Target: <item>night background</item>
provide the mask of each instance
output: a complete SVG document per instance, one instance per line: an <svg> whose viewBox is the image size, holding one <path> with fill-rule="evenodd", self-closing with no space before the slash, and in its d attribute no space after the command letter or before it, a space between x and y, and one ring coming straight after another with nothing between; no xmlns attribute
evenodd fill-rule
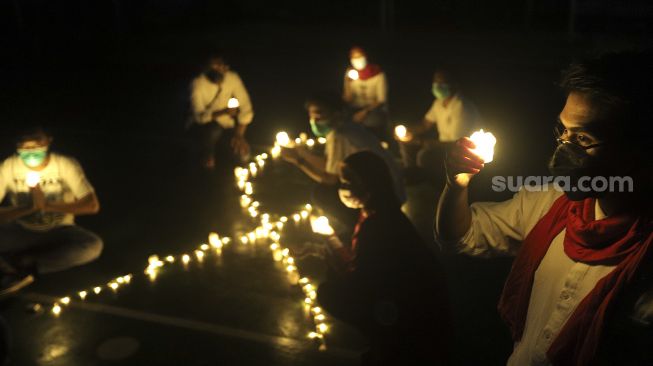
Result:
<svg viewBox="0 0 653 366"><path fill-rule="evenodd" d="M474 200L503 200L511 195L490 190L491 175L546 175L546 164L554 145L551 130L565 98L556 85L562 69L575 59L608 51L650 47L653 22L653 4L647 1L389 1L259 1L163 0L65 1L10 0L0 3L0 17L2 57L0 63L1 152L4 158L15 152L12 131L22 125L40 123L54 134L53 150L77 157L96 190L103 208L98 215L78 218L76 222L102 236L105 246L101 259L91 264L40 278L36 284L0 305L11 334L10 365L355 365L365 341L346 325L334 322L323 353L305 337L310 327L301 311L302 290L290 285L265 250L226 250L218 267L209 260L186 271L179 268L166 269L153 284L142 274L149 255L192 251L212 230L231 237L244 228L232 166L221 166L212 174L198 173L189 162L184 128L188 112L189 83L202 69L211 50L225 50L231 66L241 76L251 96L256 115L246 134L256 153L269 150L277 131L286 130L293 136L310 130L303 102L310 93L323 90L341 91L349 50L355 44L367 49L370 62L381 64L388 78L391 120L394 124L419 122L432 103L431 78L436 65L455 66L465 94L477 104L488 129L498 137L495 161L472 183ZM495 309L511 259L478 260L444 253L440 257L446 268L456 327L456 363L464 365L504 365L513 345ZM272 212L291 214L309 200L310 181L286 164L275 160L258 182L256 198ZM54 317L47 312L52 300L125 273L134 273L134 284L115 294L106 293ZM432 242L431 226L438 187L412 187L409 215L427 241ZM321 273L321 264L309 261L299 264L300 271ZM41 303L47 310L34 312L33 303Z"/></svg>

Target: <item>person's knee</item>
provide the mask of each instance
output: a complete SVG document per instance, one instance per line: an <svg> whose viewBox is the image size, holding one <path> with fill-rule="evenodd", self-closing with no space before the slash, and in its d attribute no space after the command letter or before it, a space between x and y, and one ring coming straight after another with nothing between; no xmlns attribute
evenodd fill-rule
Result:
<svg viewBox="0 0 653 366"><path fill-rule="evenodd" d="M88 232L83 241L80 243L77 255L76 254L77 260L75 265L79 265L88 263L93 261L97 259L101 255L104 245L103 241L100 237L93 233Z"/></svg>

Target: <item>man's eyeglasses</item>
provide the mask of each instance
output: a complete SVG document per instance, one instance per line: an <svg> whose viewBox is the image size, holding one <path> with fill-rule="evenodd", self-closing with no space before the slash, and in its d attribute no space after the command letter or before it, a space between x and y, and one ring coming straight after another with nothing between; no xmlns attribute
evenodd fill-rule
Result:
<svg viewBox="0 0 653 366"><path fill-rule="evenodd" d="M561 121L558 120L554 128L554 136L558 145L565 144L572 144L577 146L585 150L604 145L606 142L599 141L590 135L583 132L571 132L565 128Z"/></svg>

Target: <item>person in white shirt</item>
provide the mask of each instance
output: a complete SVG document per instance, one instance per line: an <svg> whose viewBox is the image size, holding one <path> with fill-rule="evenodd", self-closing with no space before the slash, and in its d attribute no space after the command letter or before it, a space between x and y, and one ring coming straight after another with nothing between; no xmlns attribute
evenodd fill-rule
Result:
<svg viewBox="0 0 653 366"><path fill-rule="evenodd" d="M400 145L400 151L404 167L409 170L425 172L432 176L442 176L441 172L433 172L438 170L446 147L462 137L467 136L480 124L480 115L474 103L464 96L454 75L448 69L440 68L434 72L432 88L432 92L435 99L431 107L425 115L421 123L408 129L405 137L399 138L395 136Z"/></svg>
<svg viewBox="0 0 653 366"><path fill-rule="evenodd" d="M3 284L0 294L7 294L27 285L33 281L36 274L55 272L87 263L97 258L102 250L103 242L97 235L76 225L73 218L77 215L96 214L99 210L99 203L93 187L86 178L81 166L75 159L49 151L52 137L41 128L33 128L21 133L17 141L17 153L0 163L0 203L6 196L10 205L0 207L0 253Z"/></svg>
<svg viewBox="0 0 653 366"><path fill-rule="evenodd" d="M349 54L351 67L347 68L344 79L343 88L343 99L347 104L352 114L352 120L356 123L362 124L377 136L380 140L385 141L388 136L388 130L387 85L386 76L380 65L368 63L366 51L359 47L352 47Z"/></svg>
<svg viewBox="0 0 653 366"><path fill-rule="evenodd" d="M192 81L190 98L191 104L191 130L199 146L204 165L208 169L213 169L215 165L216 144L224 136L230 139L230 145L235 155L242 160L246 160L250 150L245 134L248 125L252 122L254 115L252 104L246 88L239 75L231 69L225 58L219 54L211 56L206 71L199 75Z"/></svg>
<svg viewBox="0 0 653 366"><path fill-rule="evenodd" d="M338 97L329 93L322 93L308 99L306 106L310 120L311 130L315 136L326 138L324 154L316 154L301 146L282 149L282 158L301 169L308 176L319 184L314 193L314 203L324 209L345 224L355 221L355 211L344 206L341 202L338 193L340 168L343 161L351 154L365 150L373 152L383 158L390 170L394 180L396 193L401 203L405 202L406 198L401 172L390 153L382 147L379 140L370 132L360 125L347 120L343 111L344 107Z"/></svg>
<svg viewBox="0 0 653 366"><path fill-rule="evenodd" d="M468 203L468 185L472 177L485 167L483 160L471 151L476 147L467 137L459 139L446 158L447 183L440 198L435 225L436 237L440 243L470 255L482 257L516 256L499 304L499 312L511 331L514 348L507 365L575 365L604 364L636 365L653 364L653 353L649 351L653 341L653 227L650 190L651 182L651 84L653 77L650 66L653 60L650 54L623 53L605 55L600 58L572 65L563 76L562 85L568 96L555 130L558 144L549 165L553 177L566 179L566 184L525 187L510 200L497 203ZM594 182L608 177L627 177L632 178L633 186L604 190L605 186L582 183L587 179Z"/></svg>

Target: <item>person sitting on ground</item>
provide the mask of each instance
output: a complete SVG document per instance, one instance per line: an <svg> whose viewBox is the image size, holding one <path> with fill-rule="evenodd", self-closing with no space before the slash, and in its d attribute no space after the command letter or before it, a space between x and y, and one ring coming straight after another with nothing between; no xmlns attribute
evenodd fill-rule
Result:
<svg viewBox="0 0 653 366"><path fill-rule="evenodd" d="M436 180L443 177L444 173L440 169L442 160L447 147L463 136L469 136L475 128L481 125L480 115L474 104L464 96L452 72L444 68L438 68L433 75L432 93L435 98L431 107L426 114L420 124L413 126L409 126L404 137L395 137L399 143L403 164L412 179L420 179L420 175ZM414 177L415 173L419 177Z"/></svg>
<svg viewBox="0 0 653 366"><path fill-rule="evenodd" d="M385 141L389 136L389 119L387 105L387 86L386 77L381 67L375 64L368 63L366 51L359 47L352 47L349 54L351 67L347 68L344 80L343 89L343 99L347 104L353 115L352 120L356 123L362 124L377 136L381 141Z"/></svg>
<svg viewBox="0 0 653 366"><path fill-rule="evenodd" d="M340 163L348 156L358 151L367 150L372 152L383 158L390 170L395 183L396 194L402 203L406 201L406 196L400 170L390 153L382 147L378 139L361 125L353 123L346 118L342 102L337 96L329 93L321 93L309 98L305 105L309 115L311 130L316 137L326 138L324 155L317 155L302 146L281 149L281 157L285 160L298 167L318 184L313 195L313 203L324 210L333 217L337 217L345 226L353 226L356 216L354 211L342 205L338 197L338 180Z"/></svg>
<svg viewBox="0 0 653 366"><path fill-rule="evenodd" d="M402 212L395 192L393 180L387 166L379 156L368 151L363 151L351 155L344 160L341 170L339 196L345 205L356 209L360 215L350 244L344 245L331 228L314 230L327 237L327 257L330 269L327 281L320 285L317 292L317 301L329 314L356 327L371 341L370 351L364 355L364 365L381 365L422 364L442 365L447 363L452 331L444 273L434 254L423 241L413 225Z"/></svg>
<svg viewBox="0 0 653 366"><path fill-rule="evenodd" d="M11 293L33 282L35 275L59 271L91 262L100 256L104 243L97 235L76 225L74 221L75 215L85 215L98 213L100 206L93 187L86 178L81 166L75 159L49 151L52 138L43 128L36 127L19 134L17 141L17 153L0 163L0 202L7 196L10 206L0 207L0 258L3 281L0 295Z"/></svg>
<svg viewBox="0 0 653 366"><path fill-rule="evenodd" d="M206 70L194 79L191 85L191 118L189 127L192 138L199 150L205 168L210 170L215 168L216 146L222 138L227 139L234 154L238 160L243 161L247 160L250 150L245 134L248 125L252 122L254 114L249 95L241 79L237 73L231 70L225 57L219 53L211 56Z"/></svg>

